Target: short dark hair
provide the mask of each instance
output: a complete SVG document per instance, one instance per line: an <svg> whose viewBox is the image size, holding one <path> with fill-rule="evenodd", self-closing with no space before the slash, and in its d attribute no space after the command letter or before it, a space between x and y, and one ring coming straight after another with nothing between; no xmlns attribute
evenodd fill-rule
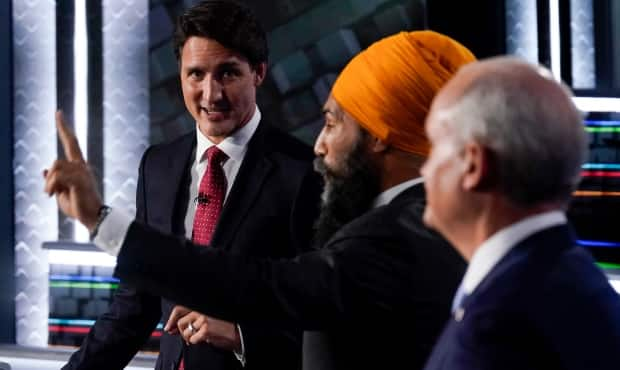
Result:
<svg viewBox="0 0 620 370"><path fill-rule="evenodd" d="M268 55L268 50L265 31L252 12L247 6L232 0L206 0L186 10L178 19L174 35L174 49L177 60L180 60L182 49L187 39L193 36L204 37L216 40L226 48L236 51L246 58L251 66L255 67L259 64L267 61Z"/></svg>

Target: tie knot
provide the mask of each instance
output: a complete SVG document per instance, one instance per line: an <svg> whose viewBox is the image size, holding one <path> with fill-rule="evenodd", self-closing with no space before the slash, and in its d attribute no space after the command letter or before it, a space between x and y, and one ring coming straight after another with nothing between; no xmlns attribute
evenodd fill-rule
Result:
<svg viewBox="0 0 620 370"><path fill-rule="evenodd" d="M220 164L228 158L228 156L220 149L216 146L215 145L206 150L207 159L209 164L213 163L217 163Z"/></svg>

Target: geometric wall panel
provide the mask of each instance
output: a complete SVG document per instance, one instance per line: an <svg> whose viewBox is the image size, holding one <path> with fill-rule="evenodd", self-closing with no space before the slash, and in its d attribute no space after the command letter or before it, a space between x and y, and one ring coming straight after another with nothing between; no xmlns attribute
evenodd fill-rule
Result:
<svg viewBox="0 0 620 370"><path fill-rule="evenodd" d="M301 50L299 50L276 63L271 69L271 75L280 93L284 94L309 82L313 76L313 72L311 63L307 55Z"/></svg>
<svg viewBox="0 0 620 370"><path fill-rule="evenodd" d="M47 252L41 249L42 242L56 239L58 218L55 199L47 197L42 190L43 183L41 175L43 169L48 168L56 157L57 150L54 117L56 106L56 73L55 2L47 0L32 0L28 1L13 1L14 130L14 163L15 263L16 294L15 298L16 332L16 344L32 346L47 346L48 275Z"/></svg>
<svg viewBox="0 0 620 370"><path fill-rule="evenodd" d="M317 100L321 105L325 103L331 91L331 89L337 77L336 73L329 73L322 76L315 81L312 87L314 93Z"/></svg>
<svg viewBox="0 0 620 370"><path fill-rule="evenodd" d="M268 36L270 47L270 60L275 62L301 48L305 47L328 34L353 23L362 18L371 15L380 6L389 1L386 0L327 0L318 2L317 6L309 10L302 16L296 17L289 22L269 31Z"/></svg>
<svg viewBox="0 0 620 370"><path fill-rule="evenodd" d="M103 101L104 163L104 178L103 185L105 202L112 207L126 211L131 215L135 215L135 195L140 158L148 145L149 135L149 39L148 17L149 7L149 0L106 0L102 2L103 18L103 73L104 95Z"/></svg>
<svg viewBox="0 0 620 370"><path fill-rule="evenodd" d="M316 43L316 48L321 60L325 66L331 69L336 68L340 69L354 56L360 52L360 45L354 33L349 29L341 29L324 37Z"/></svg>
<svg viewBox="0 0 620 370"><path fill-rule="evenodd" d="M505 4L506 10L506 47L507 53L518 56L532 63L538 64L538 43L537 6L535 1L506 0Z"/></svg>
<svg viewBox="0 0 620 370"><path fill-rule="evenodd" d="M592 0L570 0L571 49L572 73L572 87L580 89L592 89L596 87L595 70L594 20Z"/></svg>
<svg viewBox="0 0 620 370"><path fill-rule="evenodd" d="M411 30L413 25L411 17L408 13L406 7L400 4L397 4L373 16L373 20L377 27L380 33L385 35L397 33L401 31Z"/></svg>

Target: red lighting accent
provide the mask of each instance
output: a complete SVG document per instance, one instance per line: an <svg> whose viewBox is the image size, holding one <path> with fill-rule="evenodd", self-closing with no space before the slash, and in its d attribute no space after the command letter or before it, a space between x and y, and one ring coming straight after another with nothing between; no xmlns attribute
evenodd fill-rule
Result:
<svg viewBox="0 0 620 370"><path fill-rule="evenodd" d="M62 333L82 334L86 334L90 331L90 327L63 326L59 325L49 325L48 328L49 332ZM157 330L152 332L151 337L158 338L162 336L162 332Z"/></svg>
<svg viewBox="0 0 620 370"><path fill-rule="evenodd" d="M620 171L582 171L581 174L584 177L620 177Z"/></svg>
<svg viewBox="0 0 620 370"><path fill-rule="evenodd" d="M53 325L49 325L48 328L50 332L70 333L79 334L86 334L90 331L90 327L81 327L65 326Z"/></svg>

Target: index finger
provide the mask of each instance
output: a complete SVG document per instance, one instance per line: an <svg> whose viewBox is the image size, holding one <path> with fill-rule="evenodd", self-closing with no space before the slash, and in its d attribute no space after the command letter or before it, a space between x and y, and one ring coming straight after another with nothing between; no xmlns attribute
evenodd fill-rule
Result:
<svg viewBox="0 0 620 370"><path fill-rule="evenodd" d="M189 313L188 309L182 306L178 305L174 307L164 328L164 330L168 331L170 330L174 331L176 329L178 321Z"/></svg>
<svg viewBox="0 0 620 370"><path fill-rule="evenodd" d="M71 130L67 126L64 120L64 116L62 111L57 111L55 116L56 120L56 125L58 133L59 138L63 147L66 159L70 161L84 161L80 147L78 142L75 136Z"/></svg>

